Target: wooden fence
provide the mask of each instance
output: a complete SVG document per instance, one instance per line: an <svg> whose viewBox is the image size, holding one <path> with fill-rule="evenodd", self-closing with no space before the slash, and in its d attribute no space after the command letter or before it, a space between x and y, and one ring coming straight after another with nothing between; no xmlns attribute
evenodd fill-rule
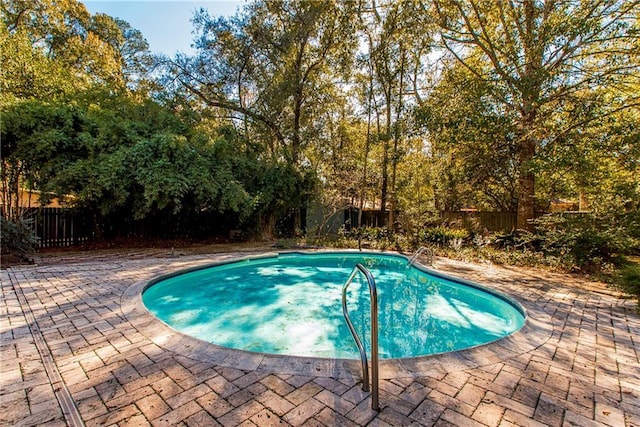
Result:
<svg viewBox="0 0 640 427"><path fill-rule="evenodd" d="M55 208L31 208L24 211L23 216L31 227L38 238L38 248L66 247L83 244L95 239L94 228L90 218L84 213L69 209ZM442 212L441 221L452 227L476 230L486 230L492 232L501 231L508 232L514 229L516 225L516 214L509 212ZM383 221L378 212L363 212L362 223L368 226L378 226ZM357 210L345 211L344 220L351 226L357 224ZM134 235L132 229L126 229L122 235ZM109 225L101 224L102 228L109 231ZM207 230L204 234L213 234L215 230ZM112 237L108 232L103 237L107 238ZM214 221L220 227L224 225L220 222Z"/></svg>
<svg viewBox="0 0 640 427"><path fill-rule="evenodd" d="M517 214L513 212L495 212L463 211L442 212L442 220L450 225L471 230L486 230L490 232L495 232L500 231L509 232L516 228L517 220Z"/></svg>
<svg viewBox="0 0 640 427"><path fill-rule="evenodd" d="M55 208L30 208L23 211L22 215L37 237L39 248L66 247L83 244L94 240L131 239L176 239L203 238L228 236L231 222L234 218L229 219L223 214L215 212L211 214L204 213L188 214L173 217L161 214L154 217L137 220L131 216L123 213L104 217L99 216L95 218L91 212L73 209Z"/></svg>
<svg viewBox="0 0 640 427"><path fill-rule="evenodd" d="M87 218L80 215L72 210L57 208L30 208L23 211L23 216L38 238L38 247L42 248L59 247L65 247L82 244L90 241L93 237L93 231L90 223Z"/></svg>

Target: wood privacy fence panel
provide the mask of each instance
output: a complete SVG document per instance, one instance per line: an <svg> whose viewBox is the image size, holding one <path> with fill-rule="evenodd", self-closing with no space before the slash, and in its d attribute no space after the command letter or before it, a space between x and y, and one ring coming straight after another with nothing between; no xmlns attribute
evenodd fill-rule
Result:
<svg viewBox="0 0 640 427"><path fill-rule="evenodd" d="M31 227L38 238L38 244L39 248L66 247L86 243L94 239L94 227L91 220L85 212L58 208L29 208L24 211L23 216ZM465 228L472 230L487 230L491 232L503 231L508 232L514 229L516 225L516 214L509 212L465 212L456 211L442 213L442 221L453 227ZM362 226L379 226L383 223L384 219L379 212L365 212L362 217ZM348 218L351 226L357 223L357 209L352 212L345 211L345 223ZM104 237L111 237L108 224L100 224L106 233ZM128 229L117 234L126 236L132 235L132 229ZM211 230L201 230L200 235L216 234ZM225 225L217 221L212 221L220 227Z"/></svg>
<svg viewBox="0 0 640 427"><path fill-rule="evenodd" d="M95 240L132 239L172 239L220 237L229 235L229 230L234 223L235 217L215 212L209 213L184 214L177 216L172 216L161 213L143 220L136 220L125 212L104 217L98 216L94 218L93 213L80 209L48 208L30 208L23 211L22 215L37 236L39 248L64 247L82 244Z"/></svg>
<svg viewBox="0 0 640 427"><path fill-rule="evenodd" d="M517 214L512 212L476 212L455 211L451 212L443 212L442 217L443 221L455 226L471 230L486 230L492 232L496 232L500 231L509 232L516 228L517 218Z"/></svg>
<svg viewBox="0 0 640 427"><path fill-rule="evenodd" d="M28 223L33 229L35 234L38 238L38 245L41 248L58 247L66 247L85 243L91 240L93 236L92 228L90 222L84 217L73 210L57 208L30 208L23 213L23 217L27 219Z"/></svg>

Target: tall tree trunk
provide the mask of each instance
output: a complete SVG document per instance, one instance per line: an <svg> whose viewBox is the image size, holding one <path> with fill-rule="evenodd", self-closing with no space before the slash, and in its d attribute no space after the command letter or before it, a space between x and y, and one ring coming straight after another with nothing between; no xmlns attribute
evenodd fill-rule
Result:
<svg viewBox="0 0 640 427"><path fill-rule="evenodd" d="M525 27L524 45L525 65L524 73L526 77L527 86L522 88L521 122L518 161L520 168L518 182L518 191L517 228L530 231L534 228L531 222L535 217L534 203L535 189L535 175L532 164L535 156L538 143L534 131L536 124L541 88L540 80L537 75L542 67L542 59L543 55L536 33L536 12L533 0L526 0L524 4L525 17L524 21Z"/></svg>
<svg viewBox="0 0 640 427"><path fill-rule="evenodd" d="M382 135L382 128L380 114L378 107L375 103L375 98L374 100L374 106L376 122L376 135L377 141L381 141ZM380 212L382 212L386 206L386 189L385 191L381 191L381 195L384 196L384 199L381 198ZM378 226L377 220L374 226Z"/></svg>
<svg viewBox="0 0 640 427"><path fill-rule="evenodd" d="M296 93L294 104L294 116L293 131L291 143L291 161L294 166L298 167L299 154L301 142L300 133L301 124L302 104L302 89L300 89L300 93Z"/></svg>
<svg viewBox="0 0 640 427"><path fill-rule="evenodd" d="M525 139L521 145L519 155L520 171L518 179L518 184L519 192L518 197L517 220L517 229L532 231L534 227L530 220L535 218L534 204L535 184L535 175L532 168L532 163L535 153L536 141L530 137Z"/></svg>
<svg viewBox="0 0 640 427"><path fill-rule="evenodd" d="M276 218L273 213L268 213L260 215L259 220L260 228L259 226L258 237L261 240L272 240L275 234Z"/></svg>
<svg viewBox="0 0 640 427"><path fill-rule="evenodd" d="M381 202L381 207L380 209L384 227L388 225L388 221L386 214L389 180L389 144L391 137L391 103L390 88L385 89L386 115L386 121L384 133L383 148L382 175Z"/></svg>
<svg viewBox="0 0 640 427"><path fill-rule="evenodd" d="M17 161L13 164L9 161L3 159L1 172L2 178L2 215L6 220L13 221L17 221L21 215L20 203L21 205L21 179L24 169L22 161Z"/></svg>
<svg viewBox="0 0 640 427"><path fill-rule="evenodd" d="M368 159L371 141L371 112L373 100L373 70L370 68L369 79L369 89L367 111L367 128L365 146L363 162L362 179L360 190L360 194L358 220L358 227L362 227L362 212L364 207L366 192L367 175L368 165ZM359 245L360 247L360 240Z"/></svg>
<svg viewBox="0 0 640 427"><path fill-rule="evenodd" d="M303 94L303 87L302 83L299 83L294 98L294 125L291 146L291 163L297 170L299 161L299 155L301 143L300 131L301 125L302 106ZM302 216L301 211L302 207L295 207L293 215L293 230L291 230L294 236L301 232L302 232ZM303 200L303 205L306 205L306 200Z"/></svg>
<svg viewBox="0 0 640 427"><path fill-rule="evenodd" d="M401 131L400 127L403 108L403 92L405 59L406 58L402 42L399 44L401 59L399 76L398 97L398 101L396 109L396 117L394 125L394 139L392 155L391 188L390 197L389 220L389 225L393 231L394 230L396 221L394 212L396 209L397 200L396 199L396 181L397 167L399 159L399 155L398 148L401 136Z"/></svg>

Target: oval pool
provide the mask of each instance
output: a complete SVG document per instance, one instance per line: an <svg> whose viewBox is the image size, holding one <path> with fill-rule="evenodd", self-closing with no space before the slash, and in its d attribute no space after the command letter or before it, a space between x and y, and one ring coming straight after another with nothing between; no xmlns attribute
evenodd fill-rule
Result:
<svg viewBox="0 0 640 427"><path fill-rule="evenodd" d="M361 263L371 271L378 289L379 315L379 356L384 359L423 356L468 348L498 340L520 329L525 323L524 311L520 305L503 295L475 284L446 276L419 266L407 267L408 259L402 255L365 252L322 252L318 253L285 253L246 258L178 273L151 283L143 290L142 300L148 310L171 327L183 333L222 346L255 352L304 356L358 359L358 352L342 314L341 297L342 287L356 264ZM369 290L365 278L358 274L351 284L347 300L350 316L367 349L370 323Z"/></svg>

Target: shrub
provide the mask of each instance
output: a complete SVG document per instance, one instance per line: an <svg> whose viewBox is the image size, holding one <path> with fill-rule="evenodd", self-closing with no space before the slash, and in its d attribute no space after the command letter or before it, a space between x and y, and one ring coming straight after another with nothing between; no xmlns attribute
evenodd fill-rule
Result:
<svg viewBox="0 0 640 427"><path fill-rule="evenodd" d="M15 256L21 259L27 259L29 255L33 253L37 242L37 238L25 219L20 219L14 222L7 220L0 216L1 248L2 255L10 255Z"/></svg>
<svg viewBox="0 0 640 427"><path fill-rule="evenodd" d="M490 237L489 244L496 249L504 249L508 250L513 249L528 250L532 250L534 251L539 249L539 239L531 233L522 230L516 231L515 230L510 232L497 232Z"/></svg>
<svg viewBox="0 0 640 427"><path fill-rule="evenodd" d="M624 292L635 296L639 302L637 309L640 313L640 264L626 261L621 267L615 276L614 281L618 288Z"/></svg>
<svg viewBox="0 0 640 427"><path fill-rule="evenodd" d="M472 236L466 229L452 229L440 226L436 227L429 227L418 230L417 235L417 241L418 245L431 245L443 247L449 246L455 249L459 249L465 241L466 241Z"/></svg>
<svg viewBox="0 0 640 427"><path fill-rule="evenodd" d="M535 223L541 251L547 255L562 258L573 264L575 269L587 271L600 271L603 265L613 262L618 255L631 253L638 250L640 241L631 231L629 227L629 217L622 215L583 213L585 214L564 214L546 215L537 219Z"/></svg>
<svg viewBox="0 0 640 427"><path fill-rule="evenodd" d="M364 227L354 228L347 230L343 228L339 232L339 238L336 244L341 247L359 248L363 247L381 250L389 250L387 249L400 250L407 249L410 245L407 238L401 233L396 233L386 227Z"/></svg>

